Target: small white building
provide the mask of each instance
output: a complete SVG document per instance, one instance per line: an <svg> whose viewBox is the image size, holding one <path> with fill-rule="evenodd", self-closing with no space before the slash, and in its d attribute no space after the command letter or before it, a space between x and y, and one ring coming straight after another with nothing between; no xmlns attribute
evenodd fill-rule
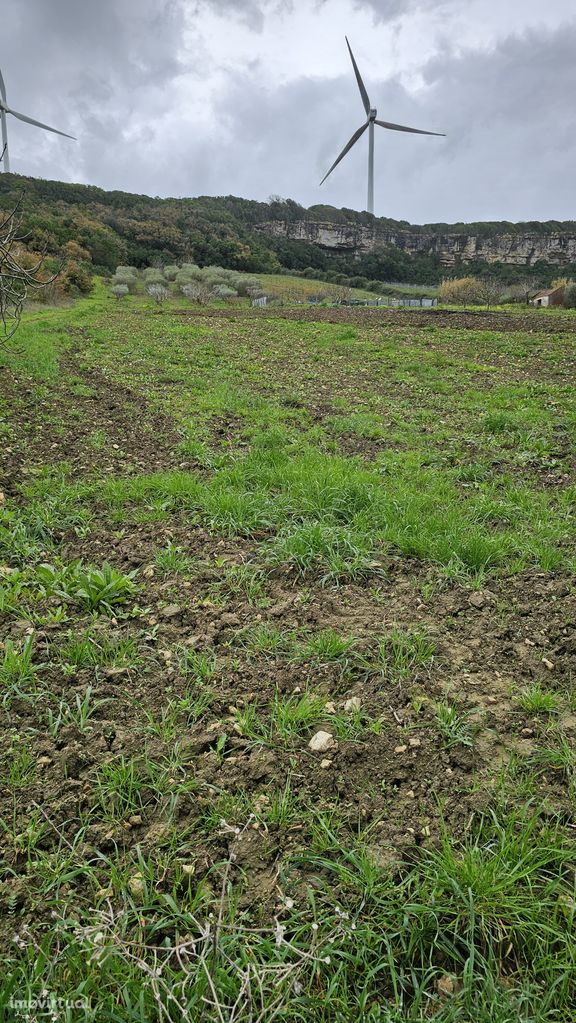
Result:
<svg viewBox="0 0 576 1023"><path fill-rule="evenodd" d="M563 306L564 302L564 295L565 289L563 285L562 286L539 292L532 299L532 304L537 307L542 307Z"/></svg>

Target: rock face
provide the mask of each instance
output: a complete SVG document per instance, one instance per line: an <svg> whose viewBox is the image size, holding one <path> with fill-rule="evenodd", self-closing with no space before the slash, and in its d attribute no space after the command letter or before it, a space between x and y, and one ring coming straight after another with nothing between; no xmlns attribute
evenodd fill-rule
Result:
<svg viewBox="0 0 576 1023"><path fill-rule="evenodd" d="M459 261L466 263L475 261L498 262L529 267L540 260L560 266L576 262L576 225L573 233L505 233L486 236L456 232L437 233L429 229L389 229L377 224L371 226L331 224L326 222L294 221L269 221L256 226L257 230L265 234L316 244L325 250L338 254L360 255L380 246L393 246L413 255L437 256L443 266L452 267Z"/></svg>

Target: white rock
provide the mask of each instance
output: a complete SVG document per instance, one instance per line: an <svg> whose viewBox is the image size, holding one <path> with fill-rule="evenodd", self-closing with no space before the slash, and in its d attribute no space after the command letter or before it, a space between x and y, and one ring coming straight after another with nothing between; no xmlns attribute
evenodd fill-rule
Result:
<svg viewBox="0 0 576 1023"><path fill-rule="evenodd" d="M334 747L335 743L334 736L326 731L320 730L313 736L308 745L310 749L315 752L325 752Z"/></svg>
<svg viewBox="0 0 576 1023"><path fill-rule="evenodd" d="M344 711L348 713L352 713L360 711L362 705L360 697L353 697L344 702Z"/></svg>

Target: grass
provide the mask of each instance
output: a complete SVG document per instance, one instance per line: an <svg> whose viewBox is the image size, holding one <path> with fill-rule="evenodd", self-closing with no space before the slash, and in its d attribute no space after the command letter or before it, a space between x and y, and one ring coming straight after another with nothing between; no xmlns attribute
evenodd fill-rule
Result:
<svg viewBox="0 0 576 1023"><path fill-rule="evenodd" d="M102 289L71 308L30 313L19 335L20 349L0 356L27 384L1 428L23 466L0 509L0 709L2 713L0 828L4 852L0 939L6 965L0 1001L0 1020L45 1012L17 1000L67 999L52 1015L133 1023L287 1021L419 1023L568 1023L575 1015L575 859L571 820L575 778L569 645L573 616L570 574L574 567L574 340L569 331L503 330L386 320L377 310L209 310L186 317L177 301L157 313L141 295L117 304ZM133 451L145 462L161 421L174 426L146 473L107 461L114 424L100 414L98 374L83 374L97 368L111 393L118 384L134 393ZM519 658L511 641L549 626L555 672L541 679L540 646ZM58 359L80 330L83 344L71 379ZM321 729L335 738L325 753L309 749L310 738ZM29 388L38 422L21 430ZM41 443L44 430L62 442L50 455ZM497 705L483 704L498 670ZM470 590L487 591L484 602L471 607ZM162 615L169 603L183 609L177 618Z"/></svg>

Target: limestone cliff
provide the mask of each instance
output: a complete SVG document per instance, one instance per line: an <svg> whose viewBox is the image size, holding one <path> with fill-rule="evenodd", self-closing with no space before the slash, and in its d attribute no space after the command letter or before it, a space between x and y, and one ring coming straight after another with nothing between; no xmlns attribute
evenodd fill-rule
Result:
<svg viewBox="0 0 576 1023"><path fill-rule="evenodd" d="M268 221L257 225L255 229L265 234L312 243L334 254L360 255L380 246L393 246L413 255L436 255L443 266L452 267L459 261L465 262L481 261L530 266L541 260L559 266L576 263L576 227L573 233L530 233L523 230L516 233L502 233L484 236L459 231L438 233L429 228L389 229L376 223L372 226L304 221Z"/></svg>

